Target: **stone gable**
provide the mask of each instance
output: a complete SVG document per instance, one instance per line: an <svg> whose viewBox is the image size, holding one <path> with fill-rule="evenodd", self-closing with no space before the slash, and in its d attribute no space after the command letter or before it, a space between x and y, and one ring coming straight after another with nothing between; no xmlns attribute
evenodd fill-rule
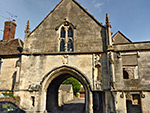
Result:
<svg viewBox="0 0 150 113"><path fill-rule="evenodd" d="M101 25L93 18L90 14L86 12L86 10L81 7L78 3L73 0L62 0L62 2L47 16L35 30L33 30L27 40L28 43L25 44L27 44L25 50L28 50L25 52L36 53L54 53L59 52L59 41L60 31L59 27L62 26L60 25L66 21L68 21L74 28L73 27L74 35L73 40L74 52L98 52L103 51L103 43L105 43L105 27Z"/></svg>
<svg viewBox="0 0 150 113"><path fill-rule="evenodd" d="M119 31L111 38L113 39L113 43L116 44L130 43L132 43L128 38Z"/></svg>

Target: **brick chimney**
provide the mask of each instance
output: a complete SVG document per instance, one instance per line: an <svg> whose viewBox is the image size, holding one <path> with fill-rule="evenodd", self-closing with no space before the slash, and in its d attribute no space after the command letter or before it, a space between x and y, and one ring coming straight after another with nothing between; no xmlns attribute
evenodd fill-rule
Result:
<svg viewBox="0 0 150 113"><path fill-rule="evenodd" d="M15 22L15 20L11 21L6 21L5 23L4 30L3 41L7 41L11 39L14 39L15 37L16 26L17 26Z"/></svg>

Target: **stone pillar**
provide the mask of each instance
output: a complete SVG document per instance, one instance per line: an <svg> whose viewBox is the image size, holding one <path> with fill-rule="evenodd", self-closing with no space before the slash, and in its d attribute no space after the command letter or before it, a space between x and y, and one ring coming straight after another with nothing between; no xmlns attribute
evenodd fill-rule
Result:
<svg viewBox="0 0 150 113"><path fill-rule="evenodd" d="M84 90L86 91L85 94L86 95L85 98L85 113L93 113L93 95L91 91Z"/></svg>
<svg viewBox="0 0 150 113"><path fill-rule="evenodd" d="M110 70L111 82L111 86L114 90L115 88L115 73L114 69L115 71L114 64L114 53L113 52L109 52L109 60L110 68L109 72Z"/></svg>
<svg viewBox="0 0 150 113"><path fill-rule="evenodd" d="M105 105L106 105L105 109L105 113L116 113L116 109L115 105L116 101L116 94L112 94L116 92L106 91L105 92Z"/></svg>
<svg viewBox="0 0 150 113"><path fill-rule="evenodd" d="M117 102L116 107L116 109L117 113L127 113L126 106L126 100L125 93L123 92L117 92L116 99L116 104Z"/></svg>
<svg viewBox="0 0 150 113"><path fill-rule="evenodd" d="M89 113L93 113L93 96L92 92L89 92Z"/></svg>

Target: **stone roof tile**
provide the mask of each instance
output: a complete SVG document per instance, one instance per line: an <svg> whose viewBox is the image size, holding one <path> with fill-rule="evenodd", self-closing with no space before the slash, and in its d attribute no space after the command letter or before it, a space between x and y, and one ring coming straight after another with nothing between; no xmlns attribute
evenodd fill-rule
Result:
<svg viewBox="0 0 150 113"><path fill-rule="evenodd" d="M2 41L4 40L0 41L0 55L16 55L21 53L21 50L20 50L23 46L23 42L19 39L12 39L8 41Z"/></svg>

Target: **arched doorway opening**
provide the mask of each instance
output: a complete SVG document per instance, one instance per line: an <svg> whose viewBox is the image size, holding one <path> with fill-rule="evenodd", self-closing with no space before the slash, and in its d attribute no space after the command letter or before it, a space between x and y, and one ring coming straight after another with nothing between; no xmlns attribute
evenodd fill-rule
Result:
<svg viewBox="0 0 150 113"><path fill-rule="evenodd" d="M58 92L59 88L63 81L70 77L73 77L77 79L83 86L85 90L85 100L84 109L82 113L91 113L92 109L91 105L92 103L92 94L89 82L88 81L84 75L78 71L72 68L68 67L62 67L57 69L51 74L49 74L49 78L47 83L47 87L46 104L46 108L47 112L53 113L57 113L62 111L62 107L59 106L58 99Z"/></svg>
<svg viewBox="0 0 150 113"><path fill-rule="evenodd" d="M73 77L70 77L68 78L60 85L58 95L58 103L60 107L60 111L63 111L60 113L71 113L73 111L75 113L84 113L85 109L84 110L85 106L84 108L85 104L85 99L83 95L83 94L85 92L80 92L85 89L80 90L82 89L80 88L84 88L80 85L82 85L78 80ZM81 95L79 94L81 93Z"/></svg>

